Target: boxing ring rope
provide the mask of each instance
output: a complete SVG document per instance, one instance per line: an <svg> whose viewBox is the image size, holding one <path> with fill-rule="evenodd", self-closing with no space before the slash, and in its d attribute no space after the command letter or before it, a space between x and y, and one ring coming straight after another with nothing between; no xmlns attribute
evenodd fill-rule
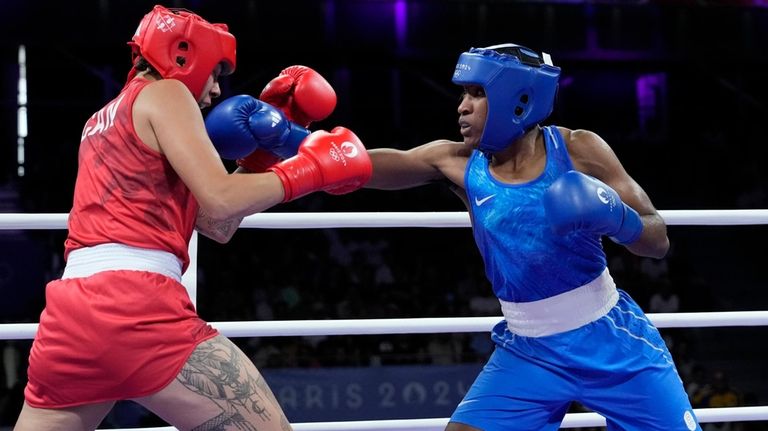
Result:
<svg viewBox="0 0 768 431"><path fill-rule="evenodd" d="M488 331L501 317L473 318L356 319L308 321L210 322L215 327L229 337L274 336L350 335L478 332ZM371 213L261 213L244 218L240 228L291 229L401 227L470 227L469 215L465 212L429 212L415 213L393 212ZM667 313L647 314L658 328L685 327L768 326L768 311L744 311L738 312L695 313ZM668 225L768 225L768 210L661 210L660 214ZM420 419L300 423L292 425L296 431L442 431L449 418ZM67 214L27 214L9 213L0 215L0 230L66 229ZM753 421L768 420L768 406L694 409L700 422ZM563 419L562 428L605 426L605 418L595 413L570 413ZM38 324L1 324L0 339L33 339ZM194 300L196 289L197 239L195 234L190 245L190 265L183 281ZM174 427L142 428L145 431L172 431Z"/></svg>
<svg viewBox="0 0 768 431"><path fill-rule="evenodd" d="M426 419L392 420L362 421L349 421L314 423L298 423L292 424L294 431L443 431L448 422L448 418L428 418ZM709 408L695 409L697 417L701 423L712 422L725 422L733 420L733 416L739 416L741 421L754 421L763 420L768 412L768 407L731 407L729 408ZM560 428L570 428L606 426L605 418L595 413L575 413L567 414ZM174 427L157 427L155 428L142 428L141 431L176 431ZM119 429L110 431L135 431L139 429Z"/></svg>
<svg viewBox="0 0 768 431"><path fill-rule="evenodd" d="M289 229L353 228L436 227L470 227L468 212L334 212L332 213L260 213L245 218L239 227L244 228ZM768 224L768 209L743 210L659 210L667 225L761 225ZM26 214L21 213L0 213L0 230L12 230L16 229L33 230L66 229L67 214L53 213Z"/></svg>
<svg viewBox="0 0 768 431"><path fill-rule="evenodd" d="M322 320L243 321L210 322L211 325L228 337L261 337L359 335L458 333L489 332L503 317L485 317L412 318L384 319L344 319ZM768 311L742 311L738 312L657 313L647 313L650 320L659 328L718 327L753 326L768 326ZM0 325L0 339L33 339L37 329L37 323Z"/></svg>

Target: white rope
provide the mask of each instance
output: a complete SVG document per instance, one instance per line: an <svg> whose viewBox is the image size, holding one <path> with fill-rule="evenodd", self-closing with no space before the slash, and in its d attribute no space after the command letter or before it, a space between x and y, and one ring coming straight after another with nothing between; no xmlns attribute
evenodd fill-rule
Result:
<svg viewBox="0 0 768 431"><path fill-rule="evenodd" d="M429 418L427 419L413 419L391 420L361 421L318 422L292 424L294 431L443 431L450 418ZM755 407L705 408L694 410L700 423L736 421L757 421L768 420L768 406L759 406ZM571 428L605 426L606 422L603 417L595 413L572 413L566 415L560 428ZM141 428L142 431L176 431L174 427L160 427L158 428ZM129 429L111 430L114 431L136 431L140 429Z"/></svg>
<svg viewBox="0 0 768 431"><path fill-rule="evenodd" d="M348 335L400 334L487 332L503 317L447 317L443 318L368 319L301 320L263 321L241 321L211 322L210 324L228 337L268 337L291 336ZM651 321L660 328L757 326L768 326L768 311L744 311L740 312L665 313L647 314ZM33 323L0 324L0 339L33 339L37 330L37 324Z"/></svg>
<svg viewBox="0 0 768 431"><path fill-rule="evenodd" d="M4 213L0 215L0 230L43 229L41 230L54 229L67 229L67 224L68 214L56 213L39 213L35 214L19 213Z"/></svg>
<svg viewBox="0 0 768 431"><path fill-rule="evenodd" d="M245 218L239 227L246 228L285 229L407 227L470 227L468 212L324 212L322 213L258 213ZM668 225L761 225L768 224L768 210L762 209L748 210L660 210L660 214ZM6 213L0 215L0 230L35 229L66 229L67 214L44 214Z"/></svg>

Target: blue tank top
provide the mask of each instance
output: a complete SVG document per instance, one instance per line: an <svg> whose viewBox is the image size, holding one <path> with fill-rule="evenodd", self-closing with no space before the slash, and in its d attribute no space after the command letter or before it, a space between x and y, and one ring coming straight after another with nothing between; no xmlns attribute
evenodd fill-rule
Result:
<svg viewBox="0 0 768 431"><path fill-rule="evenodd" d="M524 184L507 184L494 178L489 169L491 156L477 150L471 154L465 173L465 185L470 208L474 238L484 261L487 276L497 297L507 302L527 302L539 300L560 294L585 284L600 275L606 267L606 258L599 235L583 232L575 232L564 235L556 235L551 229L542 204L542 195L556 178L573 167L562 136L556 126L548 126L543 128L546 151L546 167L538 178Z"/></svg>

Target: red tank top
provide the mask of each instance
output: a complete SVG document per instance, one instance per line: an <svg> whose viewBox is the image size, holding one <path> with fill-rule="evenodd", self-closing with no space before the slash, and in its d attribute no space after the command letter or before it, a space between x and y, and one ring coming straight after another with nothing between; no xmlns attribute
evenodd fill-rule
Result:
<svg viewBox="0 0 768 431"><path fill-rule="evenodd" d="M134 78L117 97L96 113L87 121L82 133L73 205L68 222L69 233L65 243L65 257L73 250L105 243L115 243L171 252L181 260L185 270L189 263L188 244L195 225L198 208L197 201L163 155L144 144L137 135L133 125L132 108L138 94L150 81Z"/></svg>

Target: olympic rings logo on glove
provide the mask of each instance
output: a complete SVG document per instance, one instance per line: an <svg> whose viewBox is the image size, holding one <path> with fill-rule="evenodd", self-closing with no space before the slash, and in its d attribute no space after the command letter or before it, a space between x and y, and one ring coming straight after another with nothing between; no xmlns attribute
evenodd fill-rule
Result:
<svg viewBox="0 0 768 431"><path fill-rule="evenodd" d="M333 160L337 162L341 162L345 167L347 163L342 150L342 149L337 146L334 142L329 150L329 155Z"/></svg>
<svg viewBox="0 0 768 431"><path fill-rule="evenodd" d="M348 141L346 141L341 144L341 153L347 157L353 158L358 156L359 151L357 147L352 143Z"/></svg>

